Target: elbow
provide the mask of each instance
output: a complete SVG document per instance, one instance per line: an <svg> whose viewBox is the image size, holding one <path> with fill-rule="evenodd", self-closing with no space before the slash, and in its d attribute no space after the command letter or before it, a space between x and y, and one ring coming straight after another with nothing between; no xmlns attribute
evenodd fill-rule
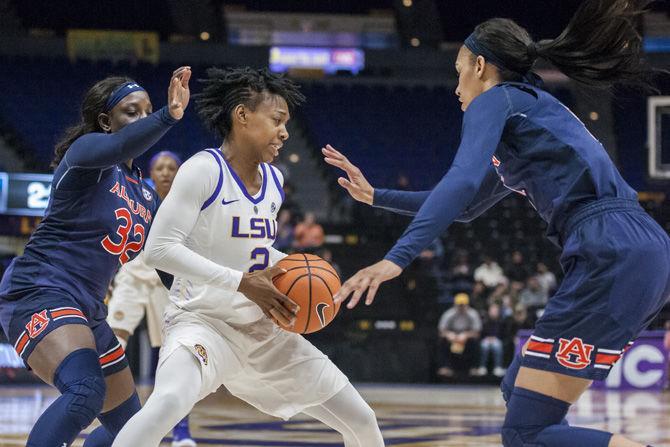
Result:
<svg viewBox="0 0 670 447"><path fill-rule="evenodd" d="M158 268L160 263L160 254L161 250L160 245L156 242L154 238L149 237L144 247L144 260L147 265L152 268Z"/></svg>
<svg viewBox="0 0 670 447"><path fill-rule="evenodd" d="M468 209L467 209L463 211L463 212L456 220L457 222L464 223L469 223L475 220L477 216L477 215L473 213Z"/></svg>

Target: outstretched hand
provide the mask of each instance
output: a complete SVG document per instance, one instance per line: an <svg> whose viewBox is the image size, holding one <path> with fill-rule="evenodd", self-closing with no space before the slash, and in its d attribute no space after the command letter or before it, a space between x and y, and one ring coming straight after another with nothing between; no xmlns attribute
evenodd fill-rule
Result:
<svg viewBox="0 0 670 447"><path fill-rule="evenodd" d="M341 169L346 173L348 178L340 177L338 180L339 185L346 189L355 200L371 205L373 204L374 189L367 180L359 168L353 164L341 153L328 144L322 150L325 162Z"/></svg>
<svg viewBox="0 0 670 447"><path fill-rule="evenodd" d="M335 295L334 300L336 304L340 304L351 294L353 294L346 307L350 309L355 308L363 294L367 291L365 304L369 306L373 302L378 289L381 283L399 276L402 270L399 266L392 262L387 260L383 260L375 264L359 271L352 277L346 281Z"/></svg>
<svg viewBox="0 0 670 447"><path fill-rule="evenodd" d="M178 120L182 118L189 102L190 97L189 82L191 75L191 68L187 66L183 66L174 71L168 89L168 111L173 118Z"/></svg>

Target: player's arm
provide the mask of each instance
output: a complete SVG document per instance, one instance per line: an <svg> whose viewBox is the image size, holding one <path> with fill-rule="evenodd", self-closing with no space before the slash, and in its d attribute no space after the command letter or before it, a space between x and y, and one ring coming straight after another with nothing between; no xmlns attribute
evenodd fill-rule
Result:
<svg viewBox="0 0 670 447"><path fill-rule="evenodd" d="M355 200L402 215L415 216L432 191L408 191L374 188L369 183L359 168L352 163L342 154L328 144L322 151L327 163L340 168L347 174L347 178L339 178L338 182ZM465 210L455 220L461 222L468 222L476 218L504 197L510 192L502 183L491 165L486 176L473 200Z"/></svg>
<svg viewBox="0 0 670 447"><path fill-rule="evenodd" d="M462 137L460 145L451 168L425 200L412 222L398 241L385 258L403 269L427 246L437 237L445 232L449 226L461 215L475 198L490 170L490 161L494 151L500 141L510 110L509 101L503 88L495 87L476 98L470 105L464 115Z"/></svg>
<svg viewBox="0 0 670 447"><path fill-rule="evenodd" d="M98 168L105 168L139 156L145 152L151 147L178 121L170 116L166 106L146 117L127 125L118 131L110 134L98 133L89 133L82 136L75 141L65 154L65 160L69 167Z"/></svg>
<svg viewBox="0 0 670 447"><path fill-rule="evenodd" d="M147 117L136 121L115 132L108 134L95 132L86 134L74 141L64 157L67 167L104 168L138 157L150 148L182 117L190 98L190 93L188 85L191 73L189 67L182 67L173 73L168 90L168 105Z"/></svg>
<svg viewBox="0 0 670 447"><path fill-rule="evenodd" d="M459 222L469 222L478 217L502 199L508 195L511 191L504 186L494 168L491 165L480 187L472 201L455 220ZM406 191L375 188L373 195L373 206L385 209L403 215L415 216L432 191Z"/></svg>
<svg viewBox="0 0 670 447"><path fill-rule="evenodd" d="M476 98L470 105L465 113L463 123L462 140L451 168L429 195L406 231L382 261L361 270L343 284L335 296L335 302L340 303L352 295L347 307L352 309L367 290L366 304L371 304L381 283L397 277L408 264L437 237L445 232L449 226L466 208L474 199L488 171L491 158L500 141L511 108L506 93L502 88L495 87Z"/></svg>
<svg viewBox="0 0 670 447"><path fill-rule="evenodd" d="M157 212L146 242L145 251L147 264L158 270L203 284L209 284L233 291L238 289L242 276L242 272L222 266L189 249L185 243L197 220L203 203L208 199L216 188L219 174L218 167L208 159L213 156L208 153L199 153L184 163L177 173L170 191Z"/></svg>

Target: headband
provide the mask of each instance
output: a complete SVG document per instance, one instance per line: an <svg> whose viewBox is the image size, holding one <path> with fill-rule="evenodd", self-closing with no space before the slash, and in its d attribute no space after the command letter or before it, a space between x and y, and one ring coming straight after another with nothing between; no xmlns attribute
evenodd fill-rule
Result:
<svg viewBox="0 0 670 447"><path fill-rule="evenodd" d="M145 89L136 83L132 82L126 82L120 86L110 94L104 109L105 113L110 111L115 106L124 98L131 93L138 91L145 91Z"/></svg>
<svg viewBox="0 0 670 447"><path fill-rule="evenodd" d="M165 150L166 151L161 151L156 154L150 159L149 164L149 171L150 173L156 163L160 157L165 156L172 158L176 163L178 168L180 166L182 162L180 157L176 154L174 152Z"/></svg>
<svg viewBox="0 0 670 447"><path fill-rule="evenodd" d="M503 70L514 71L508 68L503 60L500 58L488 48L476 39L474 32L467 37L464 44L471 52L477 56L483 56L486 60L488 62ZM531 70L525 73L518 73L523 77L523 81L538 88L543 88L544 83L541 77ZM537 45L533 42L527 48L530 55L533 59L537 59Z"/></svg>

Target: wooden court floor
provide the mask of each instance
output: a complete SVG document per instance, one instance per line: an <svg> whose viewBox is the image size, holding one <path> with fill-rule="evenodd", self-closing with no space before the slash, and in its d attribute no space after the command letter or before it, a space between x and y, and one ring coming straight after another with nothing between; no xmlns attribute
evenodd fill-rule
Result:
<svg viewBox="0 0 670 447"><path fill-rule="evenodd" d="M376 411L387 446L407 447L500 446L499 433L503 418L504 405L496 387L369 385L356 386ZM267 416L228 394L224 389L197 404L192 414L191 422L193 435L202 446L285 447L307 447L342 446L339 436L325 426L302 414L287 422ZM570 412L569 420L573 424L623 433L637 441L652 444L656 447L670 447L670 393L589 391ZM45 407L56 397L55 392L49 388L32 386L12 387L0 385L0 447L24 445L28 432ZM151 391L146 385L140 389L143 399ZM79 440L73 445L81 446L83 440Z"/></svg>

